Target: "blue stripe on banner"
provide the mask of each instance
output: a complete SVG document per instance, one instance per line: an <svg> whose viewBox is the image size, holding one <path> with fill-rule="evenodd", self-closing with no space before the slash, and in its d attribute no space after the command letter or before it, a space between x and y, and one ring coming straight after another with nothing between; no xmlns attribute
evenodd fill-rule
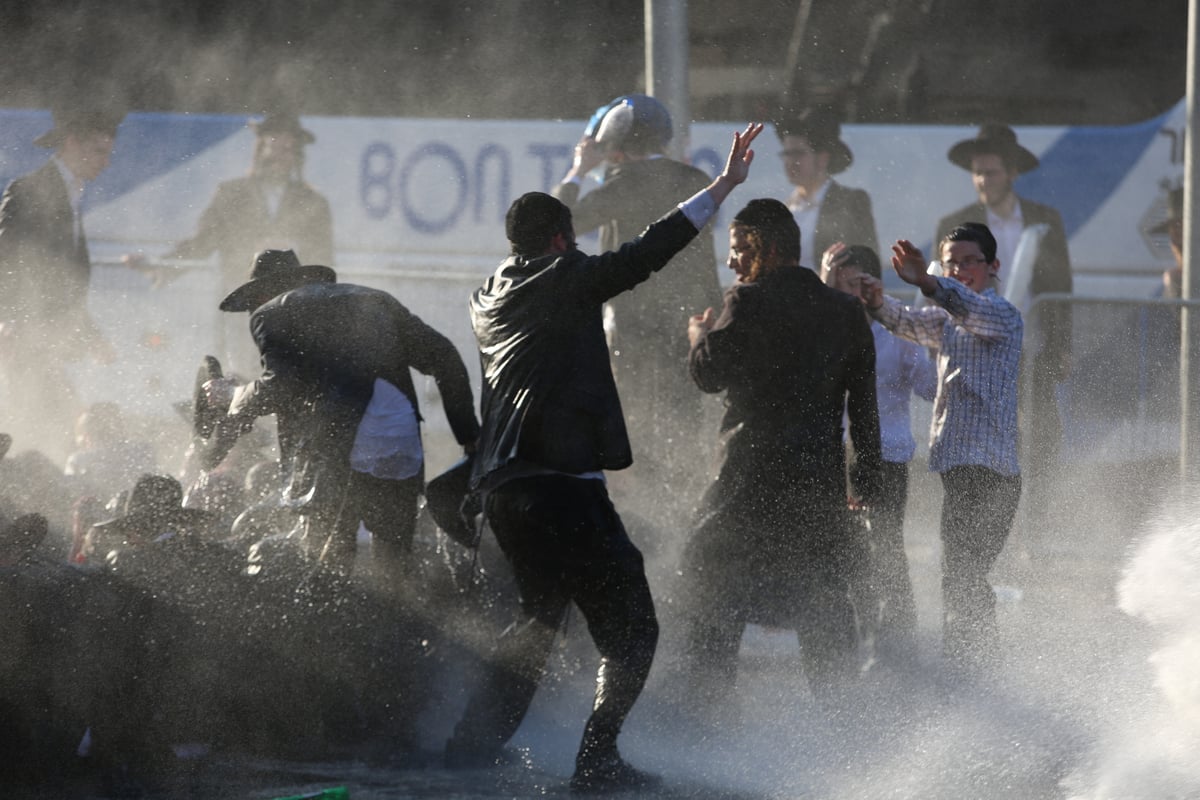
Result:
<svg viewBox="0 0 1200 800"><path fill-rule="evenodd" d="M0 112L0 132L2 130L3 152L0 156L0 186L5 188L14 178L32 171L42 164L50 154L49 150L35 146L32 141L53 127L50 112L27 110L11 110Z"/></svg>
<svg viewBox="0 0 1200 800"><path fill-rule="evenodd" d="M1019 178L1015 186L1019 194L1052 206L1060 211L1068 239L1084 226L1125 179L1163 127L1165 119L1173 112L1169 111L1160 116L1144 122L1126 126L1069 128L1041 157L1039 168Z"/></svg>
<svg viewBox="0 0 1200 800"><path fill-rule="evenodd" d="M110 167L88 190L89 203L104 203L118 198L171 171L246 128L250 117L226 115L190 115L159 113L139 113L128 116L120 127ZM245 168L249 169L251 157L247 152Z"/></svg>

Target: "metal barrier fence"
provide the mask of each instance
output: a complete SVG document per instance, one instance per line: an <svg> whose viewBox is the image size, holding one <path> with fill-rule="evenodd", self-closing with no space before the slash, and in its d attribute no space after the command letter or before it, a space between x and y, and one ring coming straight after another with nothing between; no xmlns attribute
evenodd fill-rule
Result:
<svg viewBox="0 0 1200 800"><path fill-rule="evenodd" d="M1150 297L1130 298L1049 293L1036 296L1026 317L1025 344L1027 355L1041 337L1036 310L1051 304L1066 305L1072 309L1072 349L1069 375L1057 388L1058 405L1063 424L1063 438L1060 459L1066 462L1121 462L1178 457L1180 429L1180 341L1179 312L1183 307L1200 308L1200 301ZM1022 381L1022 409L1030 408L1031 380Z"/></svg>

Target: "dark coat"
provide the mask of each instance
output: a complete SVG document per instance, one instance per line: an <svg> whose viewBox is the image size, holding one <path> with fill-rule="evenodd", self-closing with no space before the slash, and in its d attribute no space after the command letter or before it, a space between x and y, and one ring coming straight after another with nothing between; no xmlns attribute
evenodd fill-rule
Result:
<svg viewBox="0 0 1200 800"><path fill-rule="evenodd" d="M86 239L75 235L75 222L65 181L52 159L34 172L12 181L0 201L0 320L14 320L43 325L62 334L77 330L86 335L95 333L86 305L91 272L91 267Z"/></svg>
<svg viewBox="0 0 1200 800"><path fill-rule="evenodd" d="M614 251L591 257L577 250L559 256L509 257L471 298L471 319L481 352L483 425L473 479L477 485L486 475L517 460L572 474L605 469L623 469L632 463L631 449L609 361L601 312L604 302L642 282L664 267L698 232L680 211L674 211L650 226L642 236Z"/></svg>
<svg viewBox="0 0 1200 800"><path fill-rule="evenodd" d="M820 263L822 255L828 247L839 241L849 245L866 245L879 253L878 237L869 196L865 190L846 187L832 180L820 208L814 234L814 240L811 244L802 242L802 250L806 255L805 262L817 267Z"/></svg>
<svg viewBox="0 0 1200 800"><path fill-rule="evenodd" d="M795 625L799 614L830 615L821 624L852 630L852 619L821 603L819 586L833 585L844 598L844 581L862 557L861 545L848 525L843 414L849 412L851 438L856 451L854 482L864 500L872 503L880 486L880 438L876 391L874 338L859 301L824 285L810 269L783 268L749 284L738 284L727 290L723 311L713 327L692 346L689 365L696 384L707 393L725 392L726 414L722 423L722 456L719 473L705 494L695 530L684 551L682 569L690 597L700 598L701 607L725 606L741 618L776 625Z"/></svg>
<svg viewBox="0 0 1200 800"><path fill-rule="evenodd" d="M727 290L723 309L713 328L695 343L689 357L691 373L700 390L711 393L725 392L726 413L722 422L723 460L718 481L729 498L758 486L784 481L807 491L828 491L840 503L844 503L845 454L842 415L848 411L860 478L867 487L878 486L880 439L876 394L874 338L859 301L824 285L812 270L785 267L749 284L737 284Z"/></svg>
<svg viewBox="0 0 1200 800"><path fill-rule="evenodd" d="M351 284L313 283L275 297L252 313L249 326L262 358L263 375L238 391L228 413L236 420L276 413L282 465L290 482L287 498L294 506L324 502L339 496L359 422L371 398L376 377L387 380L405 395L419 415L419 405L409 368L435 377L449 423L458 442L465 444L477 439L478 425L467 371L454 345L385 292Z"/></svg>
<svg viewBox="0 0 1200 800"><path fill-rule="evenodd" d="M1051 292L1071 292L1073 285L1067 241L1061 215L1054 208L1019 197L1025 227L1045 223L1050 227L1042 242L1033 270L1030 287L1031 296ZM1048 375L1060 380L1071 350L1071 310L1068 305L1054 304L1042 307L1042 315L1037 322L1044 334L1045 347L1039 357ZM967 222L987 224L987 209L982 203L974 203L943 217L938 223L934 247L954 228Z"/></svg>
<svg viewBox="0 0 1200 800"><path fill-rule="evenodd" d="M221 182L212 200L201 216L195 236L179 243L167 258L206 258L214 252L219 252L223 292L229 292L243 281L256 253L264 249L293 249L304 264L333 265L333 243L332 218L328 201L307 183L297 180L289 181L285 186L276 215L271 217L260 181L252 176Z"/></svg>

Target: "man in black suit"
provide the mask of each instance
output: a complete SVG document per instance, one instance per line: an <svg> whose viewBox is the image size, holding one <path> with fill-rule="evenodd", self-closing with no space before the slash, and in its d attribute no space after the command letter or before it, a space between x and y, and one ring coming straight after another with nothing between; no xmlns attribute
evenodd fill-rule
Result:
<svg viewBox="0 0 1200 800"><path fill-rule="evenodd" d="M687 480L696 473L692 466L704 451L691 434L702 419L702 400L692 389L686 368L687 342L679 333L691 315L718 302L721 293L712 238L707 232L693 239L672 261L671 268L636 292L626 292L609 300L613 323L609 333L612 367L621 395L631 439L637 448L631 483L648 490L646 511L674 513L668 523L681 524L690 508L676 501L694 494ZM673 129L667 109L654 97L636 94L619 97L597 111L576 148L572 167L552 193L571 209L575 231L583 235L599 228L601 252L616 250L674 207L679 200L705 188L711 180L703 171L665 156ZM580 186L584 175L605 163L604 182L580 197Z"/></svg>
<svg viewBox="0 0 1200 800"><path fill-rule="evenodd" d="M521 618L504 633L445 750L448 767L488 766L503 758L502 748L518 728L535 694L555 633L572 601L580 608L601 657L594 703L577 755L571 787L582 792L638 788L655 780L626 763L617 750L617 737L646 680L657 645L658 625L640 551L630 540L606 490L604 471L628 468L633 457L607 352L602 320L603 303L653 276L698 234L731 190L746 179L754 152L748 148L763 127L755 123L736 135L724 170L715 181L616 251L590 257L576 249L571 213L561 201L541 192L529 192L512 203L505 221L512 254L472 297L471 315L483 362L483 426L473 479L483 492L486 517L514 572L522 608Z"/></svg>
<svg viewBox="0 0 1200 800"><path fill-rule="evenodd" d="M87 308L91 264L83 225L81 203L84 187L107 168L122 115L109 111L55 111L53 129L35 140L36 145L54 150L52 157L39 169L11 182L0 201L0 356L8 397L2 404L4 429L26 434L54 457L64 456L70 444L70 427L76 412L74 393L62 366L83 351L104 362L113 360L112 349L95 324Z"/></svg>
<svg viewBox="0 0 1200 800"><path fill-rule="evenodd" d="M251 278L221 302L223 312L251 311L250 329L261 355L263 374L241 387L226 377L205 385L207 401L228 413L218 421L204 467L215 468L234 440L260 416L276 414L286 504L303 516L307 548L329 571L344 574L353 566L359 522L373 533L372 555L376 570L387 580L400 580L407 566L417 513L417 500L423 488L424 459L419 427L421 417L410 368L435 378L453 434L466 450L474 449L478 426L468 374L455 346L384 291L337 282L334 270L322 265L301 265L292 251L265 251L257 256Z"/></svg>
<svg viewBox="0 0 1200 800"><path fill-rule="evenodd" d="M878 253L877 233L869 195L863 190L846 187L831 178L849 167L853 157L849 148L840 137L840 123L831 110L811 107L797 117L778 122L775 129L783 147L780 153L788 179L795 189L786 203L797 221L812 270L819 269L822 253L836 242L852 245L865 245Z"/></svg>
<svg viewBox="0 0 1200 800"><path fill-rule="evenodd" d="M1023 237L1036 247L1027 293L1031 299L1042 293L1071 293L1072 277L1067 241L1061 216L1054 208L1017 195L1013 186L1018 176L1038 168L1038 157L1018 143L1015 132L1008 126L997 124L982 125L975 137L957 142L948 152L948 160L971 173L979 201L952 212L939 221L933 242L941 242L950 231L966 223L986 224L997 240L997 261L1012 274L1019 243ZM1045 511L1047 481L1052 479L1062 431L1054 387L1069 373L1071 350L1071 309L1068 304L1043 304L1034 318L1027 320L1022 379L1030 384L1028 415L1028 456L1023 460L1029 472L1031 510L1035 515ZM1025 287L1012 287L1004 293L1016 302ZM1017 306L1024 316L1030 308Z"/></svg>
<svg viewBox="0 0 1200 800"><path fill-rule="evenodd" d="M876 390L874 337L856 299L824 285L816 273L800 267L800 238L792 213L776 199L752 200L730 223L730 266L739 280L727 291L720 315L711 308L689 321L690 371L699 389L709 393L724 392L727 411L721 426L722 454L719 474L704 496L698 525L683 554L681 603L688 618L686 637L687 692L714 706L727 702L735 681L739 646L747 621L796 629L805 673L814 696L825 705L835 704L841 687L857 673L855 616L847 580L864 556L851 531L846 502L846 455L843 440L843 413L848 414L856 458L851 477L863 501L869 506L879 495L881 450Z"/></svg>

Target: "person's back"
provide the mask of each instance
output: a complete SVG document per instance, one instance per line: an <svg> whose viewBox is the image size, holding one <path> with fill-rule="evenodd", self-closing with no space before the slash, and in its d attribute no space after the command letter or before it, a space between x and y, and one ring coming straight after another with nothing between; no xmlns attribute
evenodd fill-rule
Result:
<svg viewBox="0 0 1200 800"><path fill-rule="evenodd" d="M602 322L602 304L609 298L640 283L670 258L640 249L637 255L628 247L598 256L587 256L576 250L561 255L511 256L472 298L471 315L481 354L483 373L483 402L485 421L476 474L482 476L514 457L534 461L546 467L576 473L599 469L619 469L630 465L629 443L609 362ZM680 218L662 224L680 230L672 238L689 237Z"/></svg>
<svg viewBox="0 0 1200 800"><path fill-rule="evenodd" d="M731 289L737 304L742 330L713 331L707 338L708 357L702 366L694 366L693 374L704 389L712 391L727 390L727 412L721 427L727 431L740 425L783 431L814 454L840 448L845 394L860 377L850 369L861 363L867 341L862 334L867 327L857 301L822 284L811 270L777 270L752 284L739 285Z"/></svg>

